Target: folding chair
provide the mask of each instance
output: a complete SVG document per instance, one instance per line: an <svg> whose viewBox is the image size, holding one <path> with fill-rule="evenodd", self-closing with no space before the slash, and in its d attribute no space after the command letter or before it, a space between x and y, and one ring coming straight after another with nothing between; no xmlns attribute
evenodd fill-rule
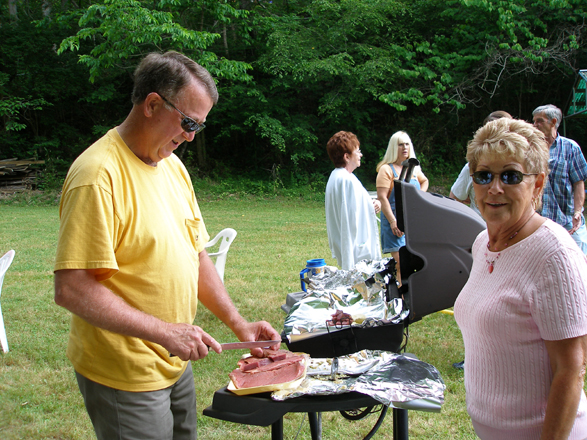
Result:
<svg viewBox="0 0 587 440"><path fill-rule="evenodd" d="M1 294L2 286L5 274L12 262L15 254L15 250L10 250L0 258L0 296ZM2 349L5 353L9 351L8 345L2 312L0 306L0 342Z"/></svg>
<svg viewBox="0 0 587 440"><path fill-rule="evenodd" d="M227 253L231 244L238 233L233 228L226 228L221 231L211 240L205 245L206 249L209 249L213 247L220 241L219 246L219 250L216 252L208 252L209 257L216 257L215 266L218 273L222 281L224 277L224 271L227 257Z"/></svg>

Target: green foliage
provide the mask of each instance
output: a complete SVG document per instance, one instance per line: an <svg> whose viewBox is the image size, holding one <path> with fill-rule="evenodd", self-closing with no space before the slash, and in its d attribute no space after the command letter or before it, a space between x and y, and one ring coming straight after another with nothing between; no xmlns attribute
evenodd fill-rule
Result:
<svg viewBox="0 0 587 440"><path fill-rule="evenodd" d="M31 20L5 21L1 14L2 23L0 31L0 110L2 114L3 128L0 132L0 158L15 157L45 159L44 153L39 144L48 139L55 144L59 143L60 154L66 157L70 162L76 151L75 142L84 137L88 137L86 120L80 120L83 112L76 104L79 96L85 96L89 85L81 70L76 66L72 56L58 57L55 51L55 45L72 30L63 22L42 21L37 24ZM84 119L100 113L94 108L92 113L83 116ZM60 136L65 133L77 132L72 137ZM110 109L114 108L111 101Z"/></svg>
<svg viewBox="0 0 587 440"><path fill-rule="evenodd" d="M574 63L573 59L579 46L576 41L586 36L582 24L587 17L583 2L577 0L545 1L508 0L451 0L448 7L441 13L442 18L453 22L455 40L443 35L435 39L436 45L461 57L455 67L464 67L473 74L467 79L460 73L460 89L470 91L475 86L474 81L482 81L479 87L487 93L494 94L500 86L512 75L539 74L554 68L571 70Z"/></svg>
<svg viewBox="0 0 587 440"><path fill-rule="evenodd" d="M423 105L431 101L435 106L457 103L454 99L447 98L441 93L443 84L450 84L452 78L439 69L437 49L433 47L420 35L414 35L408 24L414 11L401 1L324 1L310 2L307 7L300 10L296 19L285 17L275 26L268 42L269 51L260 58L262 68L276 77L281 82L291 82L289 86L310 84L310 88L326 87L326 93L321 93L318 111L333 121L337 121L348 115L349 108L356 104L363 106L369 101L380 101L400 111L407 110L406 104ZM448 70L453 66L449 63L443 67Z"/></svg>
<svg viewBox="0 0 587 440"><path fill-rule="evenodd" d="M9 80L9 75L5 73L0 73L0 101L0 117L3 122L5 131L19 131L26 128L26 124L20 122L24 115L33 111L42 110L44 105L51 105L42 98L33 99L29 96L25 98L10 96L10 92L5 88Z"/></svg>
<svg viewBox="0 0 587 440"><path fill-rule="evenodd" d="M577 68L587 68L585 8L582 0L311 0L266 1L214 0L159 0L153 3L140 0L99 0L81 8L71 3L33 2L20 6L18 20L0 10L0 111L4 129L0 131L0 157L34 157L47 160L52 168L46 176L59 176L45 185L52 187L61 177L64 167L97 138L122 121L130 109L131 74L141 57L150 51L180 50L209 69L217 81L221 100L210 113L196 153L196 142L181 151L196 176L216 178L241 173L263 181L278 181L285 187L325 181L332 166L325 153L326 141L338 130L352 131L360 138L364 165L356 172L367 186L374 185L375 165L385 150L389 138L397 129L409 132L425 171L449 174L463 165L465 145L488 112L501 109L526 120L535 106L549 102L564 108ZM587 146L587 123L573 121L570 136Z"/></svg>
<svg viewBox="0 0 587 440"><path fill-rule="evenodd" d="M311 127L308 126L303 119L298 117L277 119L269 116L265 113L252 115L245 124L255 126L257 134L261 138L268 138L271 145L276 148L281 152L289 151L292 162L296 165L303 159L314 160L314 155L312 149L304 149L308 145L315 144L317 140L316 136L311 132ZM291 129L286 128L284 124L290 122Z"/></svg>
<svg viewBox="0 0 587 440"><path fill-rule="evenodd" d="M80 29L76 35L64 39L59 47L58 55L68 50L79 51L83 41L89 40L93 46L88 54L81 54L78 61L89 68L91 82L108 74L108 71L132 70L140 59L150 52L155 51L176 50L184 53L210 70L215 77L237 80L249 80L246 70L251 67L246 64L224 59L219 60L216 53L204 50L220 37L218 33L202 32L186 29L174 21L179 11L185 6L182 1L163 0L153 7L136 0L105 0L103 4L92 4L79 20ZM227 5L217 8L219 13L229 14L232 9ZM235 14L238 18L242 14Z"/></svg>
<svg viewBox="0 0 587 440"><path fill-rule="evenodd" d="M286 176L282 176L279 167L273 170L273 177L269 179L263 179L253 176L225 177L221 178L197 177L192 180L198 199L205 200L222 200L228 197L238 199L242 198L247 199L260 197L265 199L288 198L307 200L314 200L323 202L326 183L326 179L321 175L313 175L311 179L302 178L296 173Z"/></svg>

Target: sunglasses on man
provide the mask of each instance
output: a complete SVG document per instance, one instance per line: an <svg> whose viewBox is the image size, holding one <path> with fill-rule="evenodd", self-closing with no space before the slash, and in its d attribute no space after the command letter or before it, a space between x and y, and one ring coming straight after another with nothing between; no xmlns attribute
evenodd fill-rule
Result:
<svg viewBox="0 0 587 440"><path fill-rule="evenodd" d="M159 94L159 95L165 102L182 115L184 119L181 122L181 126L184 131L188 133L194 132L196 134L202 131L205 127L204 123L199 123L185 114L175 106L163 96Z"/></svg>
<svg viewBox="0 0 587 440"><path fill-rule="evenodd" d="M470 175L475 183L479 185L488 185L493 181L494 177L498 176L501 182L507 185L515 185L520 184L523 180L525 176L536 175L539 173L523 173L519 171L515 170L507 170L498 174L488 171L476 171Z"/></svg>

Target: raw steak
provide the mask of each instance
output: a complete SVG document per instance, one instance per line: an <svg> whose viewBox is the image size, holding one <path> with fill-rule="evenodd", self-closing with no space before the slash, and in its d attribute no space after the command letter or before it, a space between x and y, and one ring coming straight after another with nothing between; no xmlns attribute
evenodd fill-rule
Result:
<svg viewBox="0 0 587 440"><path fill-rule="evenodd" d="M272 353L264 353L269 356L262 358L250 357L239 360L239 367L231 372L229 376L236 388L248 388L279 384L293 381L301 377L305 370L304 362L305 357L301 355L296 355L290 352L284 350L280 350Z"/></svg>
<svg viewBox="0 0 587 440"><path fill-rule="evenodd" d="M265 365L271 363L275 361L286 359L287 357L298 356L287 350L279 350L263 349L263 357L250 356L239 360L238 363L239 368L244 371L250 370L253 365L256 365L257 367Z"/></svg>

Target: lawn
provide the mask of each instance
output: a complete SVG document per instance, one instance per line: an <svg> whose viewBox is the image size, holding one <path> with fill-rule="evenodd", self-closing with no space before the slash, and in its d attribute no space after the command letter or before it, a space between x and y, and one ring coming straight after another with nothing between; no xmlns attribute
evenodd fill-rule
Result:
<svg viewBox="0 0 587 440"><path fill-rule="evenodd" d="M58 207L16 205L0 204L0 254L14 248L17 256L7 274L2 291L1 303L11 352L0 355L0 439L18 439L95 439L94 434L76 385L72 368L65 355L70 316L68 312L54 304L52 268L58 232ZM323 202L291 199L238 198L227 195L221 200L200 201L200 205L211 237L225 227L233 227L239 233L229 251L224 282L240 312L250 320L265 319L281 332L285 315L280 308L289 292L300 291L299 272L309 258L325 258L328 264L335 264L328 247ZM464 352L459 330L451 315L434 314L411 326L408 350L438 368L446 384L445 403L440 413L409 412L410 439L475 439L465 408L463 372L451 366L464 358ZM201 411L211 403L214 391L226 385L241 352L231 351L218 355L214 353L193 365L198 396L199 438L225 440L270 438L270 428L248 426L225 422L203 416ZM336 413L324 413L323 418L323 439L362 439L376 422L376 415L352 423ZM303 414L288 414L284 421L285 439L310 439L308 423ZM229 331L202 307L195 321L221 342L234 340ZM392 439L392 417L390 411L374 439Z"/></svg>

